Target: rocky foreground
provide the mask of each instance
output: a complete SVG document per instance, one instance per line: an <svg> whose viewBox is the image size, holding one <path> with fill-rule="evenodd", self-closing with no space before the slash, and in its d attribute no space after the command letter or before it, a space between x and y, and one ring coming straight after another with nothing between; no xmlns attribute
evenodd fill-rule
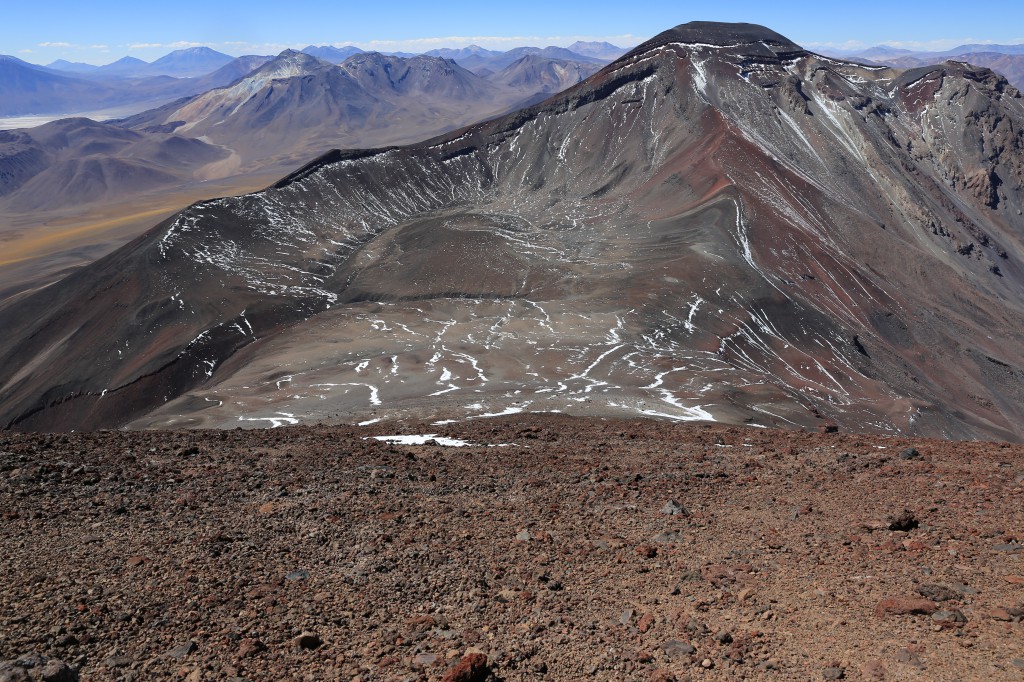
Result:
<svg viewBox="0 0 1024 682"><path fill-rule="evenodd" d="M335 680L722 680L726 679L1019 680L1024 676L1024 446L933 441L698 425L521 415L438 427L410 424L213 432L110 432L58 435L0 434L0 509L4 539L0 558L0 680ZM368 435L429 434L469 441L466 447L379 442Z"/></svg>

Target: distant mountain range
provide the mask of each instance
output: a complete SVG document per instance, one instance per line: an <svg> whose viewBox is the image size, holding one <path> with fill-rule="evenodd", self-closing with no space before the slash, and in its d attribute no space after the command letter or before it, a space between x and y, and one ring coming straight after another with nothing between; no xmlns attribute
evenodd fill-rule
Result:
<svg viewBox="0 0 1024 682"><path fill-rule="evenodd" d="M101 66L59 59L44 66L29 63L15 57L0 55L0 117L73 114L131 107L139 111L229 84L270 61L273 57L251 55L235 58L207 47L195 47L174 51L152 62L128 56ZM528 54L580 64L603 65L625 50L606 43L579 43L573 44L579 51L558 47L520 47L505 51L495 51L476 46L458 49L433 50L424 55L454 60L461 67L485 77L498 73ZM354 46L307 45L301 52L333 64L340 64L350 57L366 53ZM418 55L395 53L396 58L413 58Z"/></svg>
<svg viewBox="0 0 1024 682"><path fill-rule="evenodd" d="M179 78L163 75L132 77L113 71L102 72L98 69L90 73L62 72L29 63L11 56L0 55L0 117L13 116L55 114L74 114L137 105L139 110L229 84L272 58L257 56L231 58L225 63L219 58L215 61L222 64L199 77ZM189 67L182 61L179 71L194 67Z"/></svg>
<svg viewBox="0 0 1024 682"><path fill-rule="evenodd" d="M988 44L967 44L943 51L914 51L886 45L881 45L857 51L825 51L833 55L877 64L881 64L903 68L913 68L933 65L948 61L958 61L989 68L1003 76L1013 85L1019 89L1024 89L1024 44L1012 45Z"/></svg>
<svg viewBox="0 0 1024 682"><path fill-rule="evenodd" d="M453 60L463 67L480 75L488 75L502 70L527 55L537 55L541 57L566 61L604 65L611 60L581 54L566 48L551 46L543 48L533 47L520 47L505 51L494 51L474 45L465 48L455 49L436 49L424 54Z"/></svg>
<svg viewBox="0 0 1024 682"><path fill-rule="evenodd" d="M52 62L45 67L52 70L81 74L131 77L162 76L170 76L179 78L204 76L236 59L235 58L207 47L194 47L174 51L150 63L134 57L127 56L107 65L97 66L81 63L73 63L62 60Z"/></svg>
<svg viewBox="0 0 1024 682"><path fill-rule="evenodd" d="M202 141L163 133L141 133L81 118L70 118L25 130L0 131L0 197L8 210L31 211L56 208L104 199L116 198L177 182L191 180L194 170L228 157L229 152Z"/></svg>
<svg viewBox="0 0 1024 682"><path fill-rule="evenodd" d="M362 49L352 46L335 47L330 45L320 46L309 45L302 49L302 52L318 58L332 63L339 64L350 56L364 52Z"/></svg>
<svg viewBox="0 0 1024 682"><path fill-rule="evenodd" d="M980 53L995 53L1011 55L1024 55L1024 44L976 44L963 44L947 50L941 51L912 50L882 44L863 49L854 50L826 49L822 53L852 58L885 59L899 57L912 57L942 61L947 58L965 54Z"/></svg>
<svg viewBox="0 0 1024 682"><path fill-rule="evenodd" d="M425 55L406 58L372 52L356 52L338 65L302 52L288 50L226 87L219 88L127 118L118 124L138 131L161 130L210 141L236 151L242 168L294 164L329 147L371 147L412 141L496 115L579 82L601 67L597 64L554 60L534 54L520 59L521 64L487 80L450 59Z"/></svg>

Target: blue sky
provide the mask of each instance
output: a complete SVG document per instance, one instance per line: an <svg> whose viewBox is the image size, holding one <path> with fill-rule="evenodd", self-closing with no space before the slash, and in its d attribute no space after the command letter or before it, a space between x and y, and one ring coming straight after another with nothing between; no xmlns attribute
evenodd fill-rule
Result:
<svg viewBox="0 0 1024 682"><path fill-rule="evenodd" d="M946 49L965 42L1024 43L1024 2L1017 0L924 3L868 0L840 4L829 2L798 3L733 0L722 1L654 0L643 2L593 0L585 3L574 0L451 1L321 2L182 0L166 3L132 2L87 3L61 0L38 6L16 0L5 7L0 28L0 52L43 64L58 58L102 64L129 54L149 61L175 49L203 44L229 54L270 54L311 44L354 44L366 49L422 51L445 46L455 47L475 43L497 49L523 45L564 45L579 39L600 39L623 45L635 44L671 26L693 20L742 21L763 24L810 48L863 47L884 43L915 49Z"/></svg>

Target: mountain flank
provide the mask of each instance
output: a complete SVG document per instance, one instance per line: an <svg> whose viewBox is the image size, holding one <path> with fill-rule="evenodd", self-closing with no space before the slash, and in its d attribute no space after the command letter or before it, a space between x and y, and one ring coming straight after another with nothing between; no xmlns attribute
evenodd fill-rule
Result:
<svg viewBox="0 0 1024 682"><path fill-rule="evenodd" d="M0 415L13 428L183 427L384 419L400 413L439 423L544 411L612 417L625 415L936 437L1021 439L1024 354L1019 337L1024 278L1021 212L1024 207L1024 109L1019 92L994 72L959 63L901 71L818 56L767 28L747 24L691 23L663 32L571 89L528 108L410 146L331 152L258 194L198 203L92 267L0 311L0 323L12 331L0 345Z"/></svg>

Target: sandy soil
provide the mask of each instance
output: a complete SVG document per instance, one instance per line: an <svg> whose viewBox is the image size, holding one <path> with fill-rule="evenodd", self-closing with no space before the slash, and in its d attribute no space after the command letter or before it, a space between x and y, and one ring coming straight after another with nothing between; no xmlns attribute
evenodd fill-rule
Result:
<svg viewBox="0 0 1024 682"><path fill-rule="evenodd" d="M1024 676L1024 505L1024 447L993 443L965 443L691 425L530 415L443 426L380 422L364 427L291 427L266 431L120 432L56 435L0 434L0 500L5 542L0 558L0 660L22 659L20 670L41 676L45 659L70 680L76 668L83 679L518 680L733 680L737 679L1018 680ZM377 442L370 435L429 434L471 443L464 447Z"/></svg>

